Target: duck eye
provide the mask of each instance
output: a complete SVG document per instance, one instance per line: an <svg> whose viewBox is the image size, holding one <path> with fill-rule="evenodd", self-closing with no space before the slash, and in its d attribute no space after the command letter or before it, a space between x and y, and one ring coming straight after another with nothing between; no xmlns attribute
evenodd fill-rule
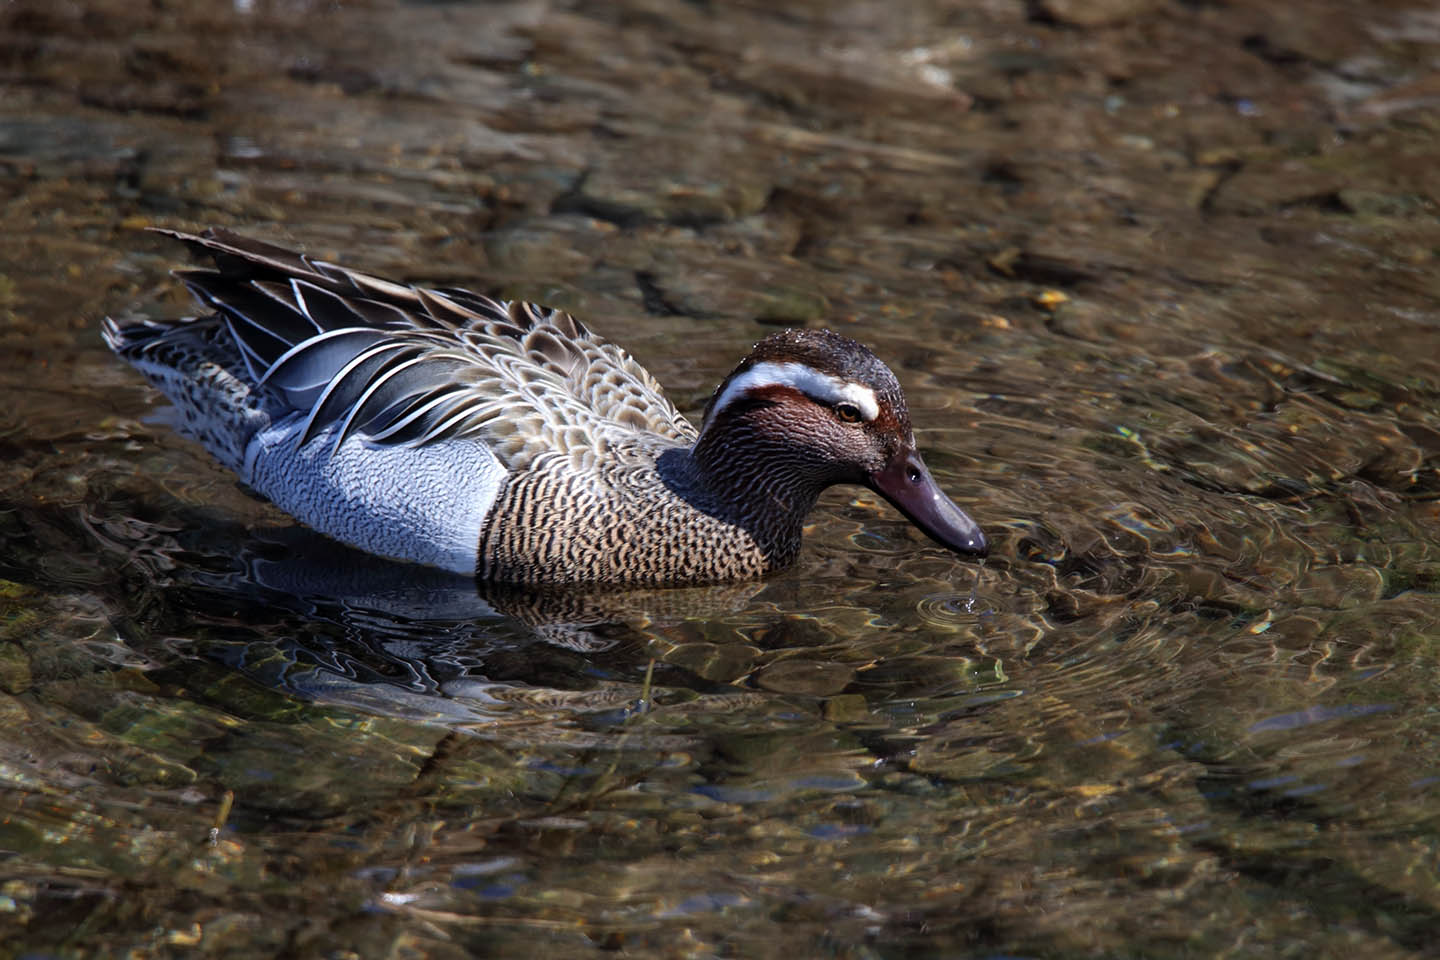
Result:
<svg viewBox="0 0 1440 960"><path fill-rule="evenodd" d="M851 423L855 423L861 421L861 410L854 404L846 402L842 402L835 405L834 409L837 416L842 422Z"/></svg>

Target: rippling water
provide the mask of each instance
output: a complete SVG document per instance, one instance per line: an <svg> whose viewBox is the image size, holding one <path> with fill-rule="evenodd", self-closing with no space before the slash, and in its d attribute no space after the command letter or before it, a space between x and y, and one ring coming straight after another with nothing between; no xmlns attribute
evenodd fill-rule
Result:
<svg viewBox="0 0 1440 960"><path fill-rule="evenodd" d="M1440 929L1440 731L1434 693L1440 646L1440 346L1433 12L1420 5L1005 2L977 4L397 3L18 3L0 11L0 942L15 956L274 955L993 956L1429 955ZM994 543L986 564L961 563L863 490L835 490L821 501L799 566L766 582L687 590L553 592L490 588L359 557L297 529L172 432L158 399L99 343L100 316L190 310L169 276L181 253L139 227L231 225L370 270L562 305L634 351L691 413L751 342L779 325L827 325L867 341L901 376L927 462Z"/></svg>

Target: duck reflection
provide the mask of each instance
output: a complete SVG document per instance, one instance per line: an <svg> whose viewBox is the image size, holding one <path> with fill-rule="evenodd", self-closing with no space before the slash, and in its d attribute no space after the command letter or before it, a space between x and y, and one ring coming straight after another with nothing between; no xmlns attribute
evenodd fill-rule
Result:
<svg viewBox="0 0 1440 960"><path fill-rule="evenodd" d="M193 564L182 576L193 588L187 603L210 618L225 609L222 619L260 631L261 641L206 645L209 652L257 681L312 699L347 703L373 712L454 721L480 720L524 705L586 711L628 711L645 707L650 687L684 696L733 688L655 659L672 645L668 637L698 621L719 620L744 609L765 584L751 583L707 587L602 591L483 583L441 570L385 560L336 543L305 528L292 526L251 532L225 570Z"/></svg>

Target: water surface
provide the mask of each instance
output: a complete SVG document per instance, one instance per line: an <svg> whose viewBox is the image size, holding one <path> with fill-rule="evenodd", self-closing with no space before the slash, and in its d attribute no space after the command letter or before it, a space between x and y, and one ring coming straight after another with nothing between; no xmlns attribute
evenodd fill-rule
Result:
<svg viewBox="0 0 1440 960"><path fill-rule="evenodd" d="M0 14L0 943L25 956L834 956L839 957L1428 955L1440 926L1440 310L1436 282L1439 22L1424 4L1075 2L698 4L694 3L74 3L18 0ZM826 325L866 341L898 371L930 467L994 543L983 567L944 553L863 490L827 494L798 567L761 584L595 594L490 589L364 559L303 534L170 430L158 397L100 344L99 317L190 310L168 273L184 253L142 227L228 225L367 270L561 305L633 351L693 414L750 343L780 325Z"/></svg>

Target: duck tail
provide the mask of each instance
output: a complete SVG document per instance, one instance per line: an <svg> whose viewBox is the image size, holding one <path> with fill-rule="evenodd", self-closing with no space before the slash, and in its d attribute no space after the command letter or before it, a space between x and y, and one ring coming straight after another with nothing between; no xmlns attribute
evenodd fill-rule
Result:
<svg viewBox="0 0 1440 960"><path fill-rule="evenodd" d="M252 438L271 422L261 397L251 387L236 364L242 362L233 349L227 349L221 324L216 317L186 318L177 320L122 322L108 316L102 321L101 334L107 345L146 377L174 406L173 425L184 434L200 442L221 463L244 477L246 452Z"/></svg>

